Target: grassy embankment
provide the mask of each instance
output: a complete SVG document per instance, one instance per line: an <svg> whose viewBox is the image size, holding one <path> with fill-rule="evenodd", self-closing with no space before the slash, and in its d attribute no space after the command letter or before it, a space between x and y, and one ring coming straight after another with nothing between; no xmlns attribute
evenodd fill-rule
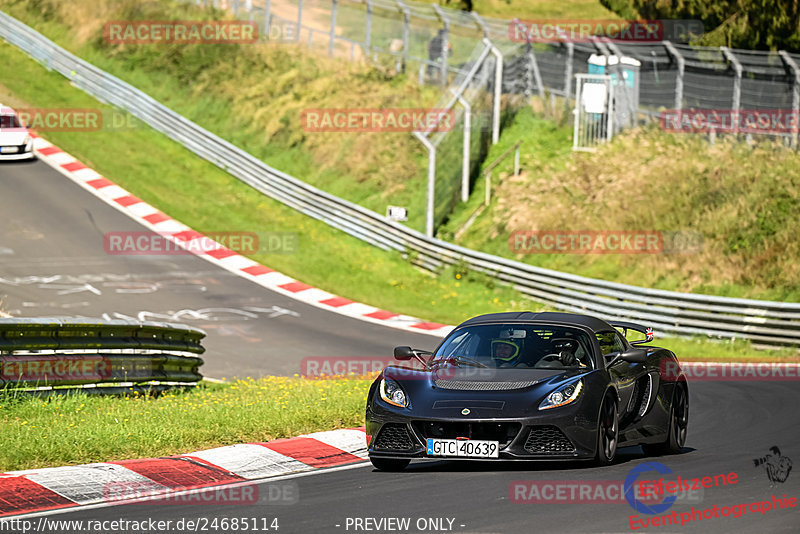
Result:
<svg viewBox="0 0 800 534"><path fill-rule="evenodd" d="M240 229L254 230L295 231L300 234L301 254L280 256L255 255L255 259L301 279L353 299L451 324L473 314L510 309L537 309L537 305L474 274L447 271L434 278L417 271L396 255L386 254L302 216L266 198L140 124L135 130L91 133L50 133L50 139L143 199L201 231ZM338 426L352 426L360 423L367 381L308 382L291 379L273 379L262 382L215 386L156 399L57 399L47 403L33 399L22 401L7 398L0 403L5 432L3 469L8 469L184 452L215 445L270 439ZM0 58L14 76L1 79L0 101L19 107L103 107L54 73L49 73L8 45L0 45ZM528 150L523 161L530 176L548 177L551 170L588 181L592 177L568 169L568 165L602 165L598 155L573 161L563 146L563 130L523 116L502 141L508 146L525 134L540 136L541 140L528 139L539 151ZM783 360L797 358L789 351L754 352L746 343L710 343L697 340L666 339L661 344L681 354L684 359ZM620 160L631 157L631 142L640 149L654 143L644 134L632 134L623 138L621 147L607 149ZM479 239L481 224L492 228L495 206L464 240ZM579 196L574 201L578 215L597 199ZM510 185L527 183L501 179L497 199L510 198L504 191ZM540 184L533 189L539 192L531 201L546 203L548 189ZM225 107L205 106L208 121L220 120L216 114ZM130 76L147 86L147 76L132 69ZM668 150L654 166L674 160ZM175 90L179 82L166 78L163 84ZM501 143L490 156L490 160L504 148ZM677 146L691 141L675 138ZM627 206L638 206L635 195ZM176 95L169 104L179 108ZM607 168L604 181L616 167ZM45 24L57 29L52 18ZM338 75L352 67L341 66ZM557 194L565 195L553 182Z"/></svg>
<svg viewBox="0 0 800 534"><path fill-rule="evenodd" d="M239 443L262 442L316 431L362 426L368 380L312 380L299 378L272 377L255 380L238 380L230 384L203 384L193 391L167 393L157 398L138 396L118 398L70 394L46 399L17 396L12 392L0 393L0 421L4 429L0 439L0 472L12 470L133 458L156 457Z"/></svg>
<svg viewBox="0 0 800 534"><path fill-rule="evenodd" d="M496 286L477 274L462 275L451 269L434 276L419 271L396 254L388 254L296 212L264 196L212 165L200 159L167 138L132 119L133 128L92 132L50 132L44 134L47 138L139 197L199 231L254 231L297 232L300 251L296 254L254 254L253 259L308 283L358 301L444 323L454 323L477 313L510 309L538 309L539 305L507 288ZM0 48L0 57L15 75L0 78L0 102L17 107L62 108L106 108L55 73L49 72L11 46L3 44ZM356 84L365 71L361 70L349 78L347 63L339 65L335 75L346 76L346 84ZM206 114L213 115L218 111L211 107Z"/></svg>
<svg viewBox="0 0 800 534"><path fill-rule="evenodd" d="M753 146L727 139L711 145L704 136L662 133L656 125L622 133L614 142L592 154L571 153L571 125L559 126L528 111L519 114L486 159L489 163L515 142L522 139L522 175L512 176L512 157L493 174L493 199L490 206L457 242L462 245L544 267L591 277L668 290L781 301L800 301L800 242L797 238L800 208L800 158L795 152L765 140ZM699 247L690 247L684 252L653 254L519 254L509 246L509 235L532 230L658 231L692 233L699 238ZM452 236L483 199L476 195L456 213L442 233ZM482 178L475 190L483 190Z"/></svg>

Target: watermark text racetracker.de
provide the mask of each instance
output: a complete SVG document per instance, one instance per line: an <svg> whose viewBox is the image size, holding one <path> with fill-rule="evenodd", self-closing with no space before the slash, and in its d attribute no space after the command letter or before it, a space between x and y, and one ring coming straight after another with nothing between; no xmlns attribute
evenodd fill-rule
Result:
<svg viewBox="0 0 800 534"><path fill-rule="evenodd" d="M442 109L410 108L320 108L318 109L306 109L301 112L301 124L304 131L321 133L326 132L445 132L453 130L455 120L454 110Z"/></svg>
<svg viewBox="0 0 800 534"><path fill-rule="evenodd" d="M250 482L188 489L178 488L166 488L148 481L118 481L105 484L103 490L104 502L122 502L128 504L157 505L237 505L249 506L256 505L292 505L299 502L299 485L294 481L283 481L260 485Z"/></svg>
<svg viewBox="0 0 800 534"><path fill-rule="evenodd" d="M619 230L615 231L583 230L532 230L512 232L509 237L509 249L515 254L662 254L699 253L703 247L703 235L693 231L676 231L670 232L651 230Z"/></svg>
<svg viewBox="0 0 800 534"><path fill-rule="evenodd" d="M232 20L212 21L187 20L181 21L147 20L119 20L106 22L103 31L106 42L110 44L255 44L259 38L259 27L257 23L252 21L236 21Z"/></svg>
<svg viewBox="0 0 800 534"><path fill-rule="evenodd" d="M4 382L32 382L65 380L96 381L103 380L110 377L112 373L112 364L108 358L98 355L63 355L55 356L42 354L30 356L4 356L0 377Z"/></svg>
<svg viewBox="0 0 800 534"><path fill-rule="evenodd" d="M614 19L604 20L574 19L548 19L526 20L514 19L508 23L508 37L512 42L529 43L591 43L597 39L619 42L634 42L651 43L666 40L683 40L691 36L698 36L704 32L703 21L686 19L638 20L626 20Z"/></svg>
<svg viewBox="0 0 800 534"><path fill-rule="evenodd" d="M663 24L658 20L581 20L559 19L523 20L516 19L509 22L508 31L509 39L513 42L536 42L540 43L557 42L589 43L595 38L605 38L613 41L658 42L663 40L664 30Z"/></svg>
<svg viewBox="0 0 800 534"><path fill-rule="evenodd" d="M688 380L697 381L800 381L800 363L764 362L744 362L740 363L718 362L686 362L664 361L661 365L661 375L668 379L675 379L683 373Z"/></svg>
<svg viewBox="0 0 800 534"><path fill-rule="evenodd" d="M662 130L673 133L739 133L785 135L797 133L800 127L800 115L793 109L676 109L663 111L659 115L659 122Z"/></svg>
<svg viewBox="0 0 800 534"><path fill-rule="evenodd" d="M135 120L131 115L116 109L84 108L17 108L15 112L23 126L38 133L55 132L86 132L109 131L127 131L141 128L141 123ZM0 128L8 128L6 115L0 117Z"/></svg>
<svg viewBox="0 0 800 534"><path fill-rule="evenodd" d="M584 504L603 504L626 503L626 486L624 480L520 480L512 482L509 486L509 500L514 503L523 504L571 504L575 503ZM703 487L691 488L681 487L675 494L677 501L684 503L698 503L703 501ZM639 485L635 485L630 488L639 502L656 504L662 502L663 497Z"/></svg>
<svg viewBox="0 0 800 534"><path fill-rule="evenodd" d="M301 362L300 376L308 378L341 377L360 377L370 375L375 375L381 371L387 366L398 362L391 357L369 356L362 357L356 356L343 356L339 357L305 357Z"/></svg>
<svg viewBox="0 0 800 534"><path fill-rule="evenodd" d="M242 255L251 255L256 253L291 254L298 252L299 238L296 232L236 232L232 231L216 232L208 232L204 235L193 231L169 232L129 231L113 231L104 234L103 246L106 253L110 255L168 255L209 254L229 250Z"/></svg>

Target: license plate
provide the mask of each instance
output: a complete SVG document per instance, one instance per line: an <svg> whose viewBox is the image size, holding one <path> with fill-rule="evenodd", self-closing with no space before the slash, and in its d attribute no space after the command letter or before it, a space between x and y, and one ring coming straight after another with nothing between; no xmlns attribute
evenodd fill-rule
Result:
<svg viewBox="0 0 800 534"><path fill-rule="evenodd" d="M8 146L6 147L0 147L0 153L17 153L18 151L18 147L14 146Z"/></svg>
<svg viewBox="0 0 800 534"><path fill-rule="evenodd" d="M427 438L427 456L452 457L491 458L498 458L499 448L499 444L497 441L477 440L467 440L445 439Z"/></svg>

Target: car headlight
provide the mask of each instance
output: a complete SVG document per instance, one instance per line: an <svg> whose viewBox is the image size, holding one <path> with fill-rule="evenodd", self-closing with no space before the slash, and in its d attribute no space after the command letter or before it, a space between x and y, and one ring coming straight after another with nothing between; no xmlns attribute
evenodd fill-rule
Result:
<svg viewBox="0 0 800 534"><path fill-rule="evenodd" d="M384 378L381 381L379 389L381 398L386 402L393 405L401 407L408 407L408 400L406 394L398 383L393 380Z"/></svg>
<svg viewBox="0 0 800 534"><path fill-rule="evenodd" d="M569 384L561 387L549 394L539 406L539 410L548 409L566 405L575 401L579 396L582 390L582 380L577 381L579 382Z"/></svg>

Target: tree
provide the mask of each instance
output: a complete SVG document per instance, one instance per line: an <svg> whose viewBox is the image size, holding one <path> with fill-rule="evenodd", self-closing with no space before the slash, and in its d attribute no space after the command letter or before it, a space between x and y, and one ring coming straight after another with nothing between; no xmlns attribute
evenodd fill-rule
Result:
<svg viewBox="0 0 800 534"><path fill-rule="evenodd" d="M703 21L705 34L694 39L693 44L713 46L727 46L735 48L772 50L781 49L795 51L800 51L800 0L600 0L604 6L626 19L695 19Z"/></svg>

